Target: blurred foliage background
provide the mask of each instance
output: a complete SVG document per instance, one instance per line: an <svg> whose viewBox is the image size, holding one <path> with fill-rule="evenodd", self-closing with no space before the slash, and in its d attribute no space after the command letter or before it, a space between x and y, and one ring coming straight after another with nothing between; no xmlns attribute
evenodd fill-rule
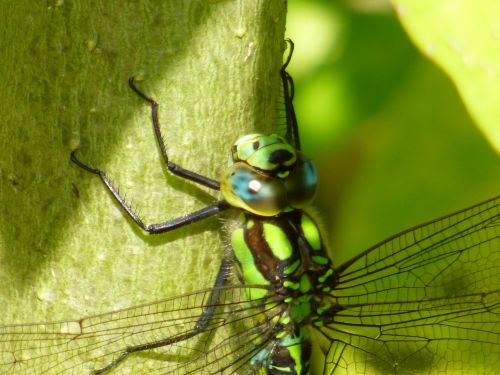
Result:
<svg viewBox="0 0 500 375"><path fill-rule="evenodd" d="M470 117L454 85L445 72L420 53L405 32L388 0L291 0L289 4L286 36L294 40L296 49L289 69L295 81L295 104L304 150L317 161L320 183L316 204L325 223L334 259L341 262L394 233L423 222L485 200L499 193L500 180L498 155Z"/></svg>

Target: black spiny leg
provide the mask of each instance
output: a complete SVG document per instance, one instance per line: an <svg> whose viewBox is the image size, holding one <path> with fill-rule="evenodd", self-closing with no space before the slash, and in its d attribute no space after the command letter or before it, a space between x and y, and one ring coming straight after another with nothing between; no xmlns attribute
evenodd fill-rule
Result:
<svg viewBox="0 0 500 375"><path fill-rule="evenodd" d="M71 152L71 159L75 164L89 172L98 175L112 194L115 199L136 224L144 230L151 234L166 232L217 214L218 213L230 207L226 202L222 201L217 202L202 209L175 219L155 224L145 224L142 220L125 201L118 191L111 183L104 171L90 166L80 161L76 156L75 152ZM219 182L183 168L169 160L162 134L160 128L158 116L158 103L153 99L147 96L138 89L134 83L134 78L129 78L129 87L139 96L150 103L151 107L152 119L155 135L161 151L163 159L166 164L169 171L176 175L215 190L219 190L220 186Z"/></svg>
<svg viewBox="0 0 500 375"><path fill-rule="evenodd" d="M145 224L142 220L125 201L116 188L111 183L104 171L89 166L77 159L74 150L71 154L71 159L75 164L89 172L98 175L104 183L115 199L135 223L144 230L151 234L156 234L169 231L192 223L214 215L231 207L224 201L220 201L210 205L202 209L185 215L172 220L154 224Z"/></svg>
<svg viewBox="0 0 500 375"><path fill-rule="evenodd" d="M158 103L153 99L143 93L135 86L134 77L129 79L129 86L135 93L145 100L150 103L151 107L152 119L155 135L158 143L165 163L169 171L178 176L192 181L215 190L219 190L220 186L219 182L191 171L185 169L174 163L169 160L163 138L160 128L158 116Z"/></svg>
<svg viewBox="0 0 500 375"><path fill-rule="evenodd" d="M298 150L300 150L300 142L298 126L296 117L293 105L294 87L293 79L286 70L291 60L294 49L294 42L290 39L286 39L286 41L289 45L289 52L287 58L282 66L280 70L280 74L282 82L284 95L287 127L286 139Z"/></svg>
<svg viewBox="0 0 500 375"><path fill-rule="evenodd" d="M232 260L229 255L225 255L220 265L216 279L205 309L198 319L193 329L180 335L162 340L154 342L125 348L118 358L105 367L91 371L93 375L102 374L116 367L132 353L153 349L170 345L184 341L197 335L203 332L209 323L213 315L220 298L221 290L230 273Z"/></svg>

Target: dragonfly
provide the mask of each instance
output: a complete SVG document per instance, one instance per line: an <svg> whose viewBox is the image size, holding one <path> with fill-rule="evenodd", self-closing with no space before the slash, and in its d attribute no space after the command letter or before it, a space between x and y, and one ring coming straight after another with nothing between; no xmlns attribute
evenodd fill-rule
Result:
<svg viewBox="0 0 500 375"><path fill-rule="evenodd" d="M308 210L314 195L317 179L313 162L300 151L299 132L293 104L294 84L287 70L294 44L288 40L289 52L280 72L285 101L286 135L251 134L241 137L230 147L231 163L220 180L214 180L173 163L168 156L158 117L158 103L138 89L133 78L129 82L131 89L151 106L153 128L164 161L169 171L178 177L221 192L222 199L198 211L162 223L146 224L126 202L104 172L82 162L72 152L71 161L86 171L98 176L127 215L141 228L151 234L167 232L230 210L238 213L228 234L231 251L225 251L214 284L210 288L142 305L68 321L0 326L0 374L219 374L322 375L415 374L500 374L500 196L399 233L373 246L343 264L334 264L328 255L318 224Z"/></svg>

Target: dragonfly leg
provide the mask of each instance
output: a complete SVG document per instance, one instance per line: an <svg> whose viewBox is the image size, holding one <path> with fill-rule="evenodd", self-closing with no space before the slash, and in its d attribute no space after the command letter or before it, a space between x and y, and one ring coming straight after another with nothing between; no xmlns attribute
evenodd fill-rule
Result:
<svg viewBox="0 0 500 375"><path fill-rule="evenodd" d="M290 39L286 39L286 41L289 45L289 52L285 61L280 70L280 74L282 82L284 95L287 129L286 139L295 146L296 150L300 150L300 142L298 126L296 117L293 105L294 87L293 79L286 70L291 60L294 48L294 42Z"/></svg>
<svg viewBox="0 0 500 375"><path fill-rule="evenodd" d="M145 231L151 234L156 234L169 231L195 222L214 215L231 207L224 201L220 201L205 207L202 209L168 221L152 224L145 224L141 218L137 215L120 194L118 190L111 182L103 171L85 164L78 159L74 151L71 154L71 160L80 167L85 170L99 176L115 199L135 223Z"/></svg>
<svg viewBox="0 0 500 375"><path fill-rule="evenodd" d="M174 174L182 178L184 178L215 190L219 190L220 186L219 182L204 176L188 170L170 161L166 149L162 133L161 132L158 115L158 103L153 99L146 95L135 86L134 77L129 79L129 86L136 94L146 101L150 103L151 107L152 120L156 139L160 148L163 159L169 171Z"/></svg>
<svg viewBox="0 0 500 375"><path fill-rule="evenodd" d="M226 281L230 273L231 267L231 256L226 254L223 258L217 274L213 289L210 294L207 305L198 319L192 331L173 337L151 343L128 347L121 353L119 357L114 360L108 365L100 369L93 370L92 374L95 375L102 374L116 367L121 362L127 358L129 354L136 352L154 349L170 345L184 341L203 332L206 327L213 316L216 307L219 301L222 287Z"/></svg>
<svg viewBox="0 0 500 375"><path fill-rule="evenodd" d="M231 271L232 257L226 253L223 258L220 265L213 288L210 295L208 306L203 312L199 318L196 324L196 329L200 332L206 327L209 321L212 317L215 309L220 299L221 289L228 277Z"/></svg>

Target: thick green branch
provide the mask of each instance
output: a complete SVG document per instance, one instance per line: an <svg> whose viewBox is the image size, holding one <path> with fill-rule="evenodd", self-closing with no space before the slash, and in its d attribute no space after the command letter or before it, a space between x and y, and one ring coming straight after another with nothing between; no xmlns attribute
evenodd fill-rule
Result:
<svg viewBox="0 0 500 375"><path fill-rule="evenodd" d="M283 49L285 1L147 1L125 6L114 2L100 1L97 5L84 2L44 2L38 4L25 0L12 5L3 4L2 14L7 15L0 59L2 125L0 129L0 241L1 259L0 270L2 323L73 318L148 301L210 285L223 250L219 220L206 220L184 230L153 237L143 234L119 209L96 176L84 172L69 162L70 150L76 147L82 161L103 169L148 222L159 222L202 207L214 199L213 194L171 176L162 165L153 134L148 105L127 88L128 77L136 76L141 89L160 103L160 117L165 140L172 161L216 179L224 169L228 147L237 137L249 132L273 130L278 121L279 79L278 74Z"/></svg>

